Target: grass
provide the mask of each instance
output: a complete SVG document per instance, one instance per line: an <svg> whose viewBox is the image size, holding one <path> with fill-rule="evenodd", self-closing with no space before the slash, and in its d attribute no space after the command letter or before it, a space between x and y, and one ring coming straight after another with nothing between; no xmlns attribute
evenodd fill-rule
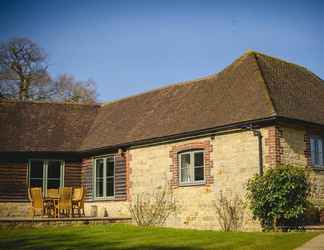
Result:
<svg viewBox="0 0 324 250"><path fill-rule="evenodd" d="M76 249L80 250L85 249L125 249L129 250L142 249L162 250L169 249L183 250L214 249L229 250L231 249L268 250L284 249L286 250L293 249L319 234L317 233L298 232L292 233L229 233L213 231L206 231L160 228L142 228L130 225L116 224L110 225L96 225L61 227L54 227L26 229L0 229L0 249L46 249L51 250Z"/></svg>

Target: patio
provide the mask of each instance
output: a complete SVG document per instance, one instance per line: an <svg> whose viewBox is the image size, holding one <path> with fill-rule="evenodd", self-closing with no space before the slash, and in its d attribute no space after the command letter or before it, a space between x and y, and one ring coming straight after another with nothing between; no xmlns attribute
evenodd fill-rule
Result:
<svg viewBox="0 0 324 250"><path fill-rule="evenodd" d="M85 217L61 218L34 217L0 217L0 228L17 228L32 227L55 226L73 225L92 224L102 224L125 223L131 223L131 218L127 217L89 217L85 216Z"/></svg>

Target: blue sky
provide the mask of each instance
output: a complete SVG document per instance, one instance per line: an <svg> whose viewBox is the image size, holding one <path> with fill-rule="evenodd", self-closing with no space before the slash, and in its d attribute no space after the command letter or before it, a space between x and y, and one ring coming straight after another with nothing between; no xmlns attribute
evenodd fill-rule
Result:
<svg viewBox="0 0 324 250"><path fill-rule="evenodd" d="M49 71L55 76L65 72L73 74L79 79L93 79L97 82L100 100L112 100L131 95L180 81L195 79L221 70L248 49L252 49L296 63L303 65L324 79L324 1L207 1L152 1L72 1L27 1L1 0L0 5L0 41L15 37L29 37L47 51L49 58Z"/></svg>

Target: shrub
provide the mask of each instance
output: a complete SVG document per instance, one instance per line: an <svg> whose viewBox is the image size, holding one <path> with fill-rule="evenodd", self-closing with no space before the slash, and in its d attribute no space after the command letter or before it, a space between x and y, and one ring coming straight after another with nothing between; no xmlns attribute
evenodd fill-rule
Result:
<svg viewBox="0 0 324 250"><path fill-rule="evenodd" d="M214 206L217 216L219 225L220 225L223 231L237 231L241 229L243 223L244 213L244 204L242 200L238 195L235 195L233 199L231 199L228 197L224 196L222 192L221 192L217 200L215 201Z"/></svg>
<svg viewBox="0 0 324 250"><path fill-rule="evenodd" d="M166 220L172 213L176 211L176 202L173 193L172 189L167 186L161 190L156 190L151 193L142 193L138 194L130 205L129 210L131 214L137 225L142 226L160 226L164 224Z"/></svg>
<svg viewBox="0 0 324 250"><path fill-rule="evenodd" d="M320 222L320 208L309 202L309 203L305 210L303 217L304 220L303 221L305 225L310 225L319 224Z"/></svg>
<svg viewBox="0 0 324 250"><path fill-rule="evenodd" d="M250 202L250 207L252 211L254 218L259 220L264 230L275 230L279 227L283 229L294 229L302 227L304 222L303 215L308 205L307 197L310 191L310 183L304 167L288 166L276 166L278 167L268 169L263 176L257 175L250 179L247 188L248 192L247 196Z"/></svg>

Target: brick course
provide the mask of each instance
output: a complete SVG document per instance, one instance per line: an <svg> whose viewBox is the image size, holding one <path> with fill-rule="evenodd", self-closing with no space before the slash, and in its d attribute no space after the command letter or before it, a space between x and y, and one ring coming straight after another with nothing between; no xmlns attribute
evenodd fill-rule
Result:
<svg viewBox="0 0 324 250"><path fill-rule="evenodd" d="M177 188L179 185L179 160L178 153L189 150L203 150L204 152L204 161L205 181L206 179L205 185L209 186L210 185L214 183L214 179L212 175L211 174L211 169L213 166L213 162L211 158L211 154L213 150L213 147L209 140L204 140L206 141L200 141L173 146L171 151L170 151L169 155L172 161L172 163L170 166L170 170L172 175L171 184L172 188Z"/></svg>

